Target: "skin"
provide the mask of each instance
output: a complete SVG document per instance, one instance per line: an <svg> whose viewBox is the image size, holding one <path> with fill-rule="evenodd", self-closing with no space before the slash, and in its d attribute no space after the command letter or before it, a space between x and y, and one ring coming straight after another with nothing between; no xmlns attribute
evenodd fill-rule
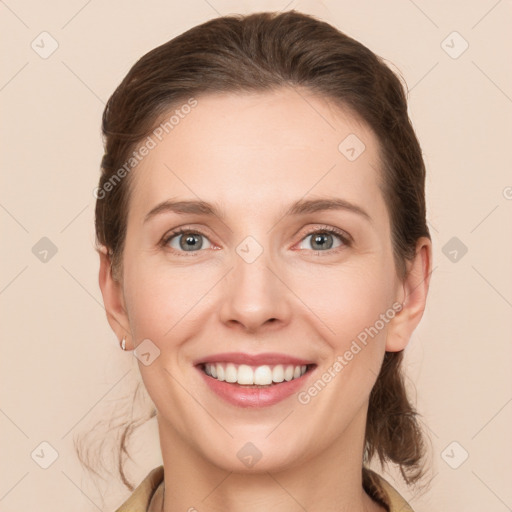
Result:
<svg viewBox="0 0 512 512"><path fill-rule="evenodd" d="M431 265L431 242L426 238L418 239L416 259L408 263L409 277L400 281L394 264L388 212L377 181L379 165L378 142L373 132L349 113L308 92L283 89L270 93L198 96L198 104L133 171L121 280L114 281L107 256L101 252L99 281L110 325L120 340L126 334L128 351L148 338L161 352L149 366L137 363L147 390L156 407L165 476L165 491L155 497L150 510L249 511L372 511L383 510L365 494L360 477L368 400L385 352L403 350L422 316L428 290ZM295 394L272 406L256 409L235 407L221 399L206 386L192 362L218 352L279 352L314 361L318 365L305 390L345 352L357 335L390 309L395 300L405 306L308 404L300 404ZM366 210L371 220L348 210L330 210L295 216L282 216L287 206L300 198L315 199L326 196L342 198ZM225 217L165 212L144 223L144 216L161 201L201 199L221 206ZM180 225L202 233L203 248L188 252L179 247L179 235L165 246L158 245L165 235ZM353 243L345 244L332 234L332 249L318 249L310 235L329 225L350 234ZM367 147L355 161L349 161L337 147L350 134L355 134ZM250 234L264 251L250 264L236 253L237 246ZM263 456L252 468L245 467L236 454L248 441L254 444Z"/></svg>

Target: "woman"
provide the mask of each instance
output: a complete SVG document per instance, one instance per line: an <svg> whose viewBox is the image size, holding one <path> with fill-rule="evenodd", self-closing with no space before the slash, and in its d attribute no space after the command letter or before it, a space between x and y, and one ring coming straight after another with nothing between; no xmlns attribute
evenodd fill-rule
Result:
<svg viewBox="0 0 512 512"><path fill-rule="evenodd" d="M294 11L218 18L200 25L148 53L136 63L109 100L103 118L105 153L97 195L96 228L100 258L100 285L109 322L125 350L135 350L143 383L156 408L163 465L153 470L118 511L281 511L302 510L399 511L412 510L388 482L365 466L373 457L398 465L407 483L417 482L423 473L424 444L415 411L406 396L401 371L402 353L424 312L431 268L431 243L425 216L425 171L421 150L408 117L405 94L398 78L372 51L325 23Z"/></svg>

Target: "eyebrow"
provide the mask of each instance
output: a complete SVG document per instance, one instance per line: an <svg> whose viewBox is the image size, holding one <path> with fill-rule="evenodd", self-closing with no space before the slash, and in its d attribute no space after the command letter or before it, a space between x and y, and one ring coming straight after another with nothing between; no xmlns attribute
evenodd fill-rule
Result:
<svg viewBox="0 0 512 512"><path fill-rule="evenodd" d="M282 215L282 217L303 215L330 210L345 210L359 215L371 223L373 218L361 207L343 199L335 197L327 197L316 199L301 199L291 204L288 208ZM144 219L144 223L148 222L151 218L161 214L170 212L178 214L196 214L211 217L215 216L224 221L225 215L221 208L210 203L200 200L181 200L179 201L167 200L160 203L147 213Z"/></svg>

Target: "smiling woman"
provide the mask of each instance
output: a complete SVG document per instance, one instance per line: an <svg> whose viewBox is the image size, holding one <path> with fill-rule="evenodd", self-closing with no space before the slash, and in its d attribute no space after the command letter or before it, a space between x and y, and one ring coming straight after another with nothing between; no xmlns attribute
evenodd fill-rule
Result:
<svg viewBox="0 0 512 512"><path fill-rule="evenodd" d="M401 366L403 352L424 312L431 267L431 243L425 215L425 170L421 150L408 117L404 88L391 70L370 50L326 23L293 11L217 18L192 29L148 53L136 63L109 100L103 118L105 148L96 206L96 229L100 259L100 284L109 323L125 349L136 351L140 373L157 417L163 465L151 472L119 511L159 511L196 510L223 511L298 510L403 511L411 509L387 481L367 467L372 458L398 465L408 485L419 481L424 469L424 442L415 410L406 395ZM105 187L134 154L142 155L114 186ZM120 453L127 450L123 434ZM128 484L120 461L122 479Z"/></svg>

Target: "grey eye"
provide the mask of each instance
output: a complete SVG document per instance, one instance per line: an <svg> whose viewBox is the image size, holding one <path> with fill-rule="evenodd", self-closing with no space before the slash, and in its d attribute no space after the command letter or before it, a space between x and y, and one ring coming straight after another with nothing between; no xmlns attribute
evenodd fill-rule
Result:
<svg viewBox="0 0 512 512"><path fill-rule="evenodd" d="M211 244L207 238L202 234L190 231L179 233L175 234L169 238L167 243L172 248L178 251L193 252L198 251L198 250L211 247ZM206 243L203 241L207 241Z"/></svg>

